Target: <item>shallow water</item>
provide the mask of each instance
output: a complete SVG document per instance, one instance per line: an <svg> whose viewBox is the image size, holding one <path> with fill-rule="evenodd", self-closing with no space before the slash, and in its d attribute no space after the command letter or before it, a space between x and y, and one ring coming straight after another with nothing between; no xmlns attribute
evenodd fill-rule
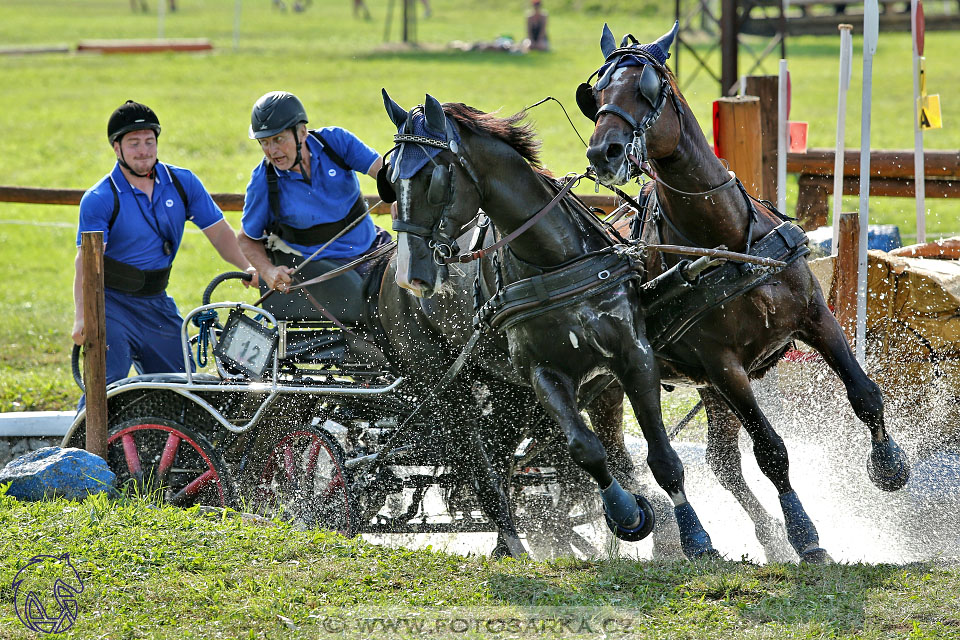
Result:
<svg viewBox="0 0 960 640"><path fill-rule="evenodd" d="M814 367L786 381L770 375L756 388L763 408L788 447L792 483L819 532L821 544L837 562L902 563L920 561L960 562L960 451L941 448L935 431L956 412L956 400L952 396L926 397L922 402L887 400L887 426L907 452L912 465L912 477L904 489L888 494L871 485L866 472L866 460L869 450L869 431L855 417L846 402L843 388L832 374ZM727 559L765 562L765 555L753 532L753 525L731 495L719 485L704 460L705 444L678 441L675 446L685 465L687 494L718 551ZM421 548L427 546L460 554L488 554L496 541L493 534L366 536L373 542ZM776 491L758 469L748 436L741 431L740 446L745 478L765 508L782 522ZM594 543L601 556L613 553L624 557L651 558L653 546L650 538L637 543L612 543L602 523L577 529ZM638 469L645 469L645 443L632 437L629 444ZM658 491L647 471L644 476L650 491ZM570 553L567 547L553 553Z"/></svg>

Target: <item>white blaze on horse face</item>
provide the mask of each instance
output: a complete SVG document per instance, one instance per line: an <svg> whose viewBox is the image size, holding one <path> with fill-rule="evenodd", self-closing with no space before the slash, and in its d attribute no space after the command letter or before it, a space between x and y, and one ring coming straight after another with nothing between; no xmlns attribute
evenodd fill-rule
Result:
<svg viewBox="0 0 960 640"><path fill-rule="evenodd" d="M404 232L398 232L397 241L397 270L396 279L398 286L405 288L419 296L419 288L411 285L409 279L411 255L409 234ZM398 194L398 216L400 220L409 220L410 199L409 190L409 179L401 179Z"/></svg>

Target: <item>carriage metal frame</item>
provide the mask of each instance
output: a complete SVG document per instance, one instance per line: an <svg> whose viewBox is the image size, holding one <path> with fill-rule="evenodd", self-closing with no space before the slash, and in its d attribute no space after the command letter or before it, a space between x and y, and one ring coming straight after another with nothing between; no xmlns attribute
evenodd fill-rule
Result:
<svg viewBox="0 0 960 640"><path fill-rule="evenodd" d="M266 309L239 302L220 302L201 305L186 314L180 330L185 372L131 376L108 386L108 463L117 476L117 484L182 507L196 504L229 507L283 519L301 527L324 527L347 535L497 532L496 526L481 511L469 479L446 463L444 432L430 415L416 416L409 432L420 440L415 447L401 438L388 452L382 448L389 435L417 412L419 401L404 386L404 377L372 366L352 365L303 350L293 355L299 345L322 344L329 352L352 353L344 332L329 321L279 319ZM556 536L543 526L562 513L572 535L567 541L587 555L598 551L572 527L604 520L599 506L587 508L562 489L556 469L531 459L537 446L528 437L514 455L518 468L511 481L515 517L521 531ZM275 345L262 380L253 379L221 355L221 326L202 326L213 348L217 375L192 371L190 326L196 317L220 310L258 316L257 322L275 330ZM63 439L63 446L84 446L86 411L81 410ZM203 295L207 302L217 278Z"/></svg>

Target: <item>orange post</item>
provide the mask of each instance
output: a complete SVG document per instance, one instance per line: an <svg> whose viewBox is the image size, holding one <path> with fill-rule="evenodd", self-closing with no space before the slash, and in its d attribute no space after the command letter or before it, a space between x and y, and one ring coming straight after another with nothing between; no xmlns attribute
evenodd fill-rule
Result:
<svg viewBox="0 0 960 640"><path fill-rule="evenodd" d="M757 196L763 191L762 165L762 139L760 99L754 96L741 96L720 99L714 102L714 127L715 149L717 156L728 161L730 169L737 174L749 194Z"/></svg>

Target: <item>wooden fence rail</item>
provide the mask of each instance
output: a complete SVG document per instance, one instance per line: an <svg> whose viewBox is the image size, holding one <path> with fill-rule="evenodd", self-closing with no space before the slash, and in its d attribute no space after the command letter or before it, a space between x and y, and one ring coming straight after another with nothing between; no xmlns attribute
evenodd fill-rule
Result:
<svg viewBox="0 0 960 640"><path fill-rule="evenodd" d="M0 185L0 202L9 202L39 204L68 205L78 205L84 193L82 189L58 189L27 187L9 186ZM242 211L244 199L244 194L220 193L212 193L211 196L220 208L225 211ZM598 208L609 213L620 203L615 197L596 194L587 194L579 197L589 206ZM365 195L368 206L378 205L370 212L376 215L383 214L390 215L389 205L380 202L379 197L372 195Z"/></svg>

